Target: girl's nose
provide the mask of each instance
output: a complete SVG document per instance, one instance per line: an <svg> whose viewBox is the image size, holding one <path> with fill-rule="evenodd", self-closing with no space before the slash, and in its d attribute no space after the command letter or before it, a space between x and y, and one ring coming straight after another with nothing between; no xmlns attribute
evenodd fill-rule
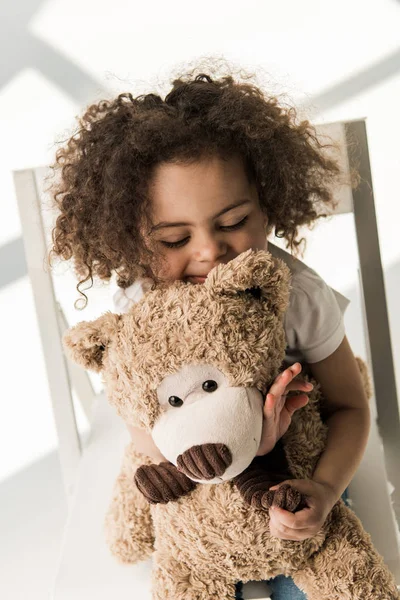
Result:
<svg viewBox="0 0 400 600"><path fill-rule="evenodd" d="M193 258L200 262L209 262L212 264L225 255L227 250L227 243L217 237L210 234L204 234L200 236L195 244Z"/></svg>

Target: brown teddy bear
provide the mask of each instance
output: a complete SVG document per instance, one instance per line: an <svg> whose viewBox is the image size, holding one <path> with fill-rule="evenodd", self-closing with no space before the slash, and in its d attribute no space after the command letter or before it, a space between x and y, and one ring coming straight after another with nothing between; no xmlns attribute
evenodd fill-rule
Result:
<svg viewBox="0 0 400 600"><path fill-rule="evenodd" d="M84 367L102 373L109 401L126 423L149 431L168 462L152 466L150 459L135 452L132 443L127 448L106 521L106 534L113 554L123 562L135 562L153 556L153 600L234 600L236 581L266 580L281 574L292 577L310 600L392 600L400 598L394 580L355 514L340 499L331 510L320 533L301 542L272 537L269 532L269 508L272 502L294 512L303 506L304 500L290 485L273 492L268 487L287 478L310 478L325 444L327 430L320 415L321 393L316 382L308 404L294 414L289 430L268 456L255 458L261 437L263 396L281 368L285 352L284 315L289 300L290 274L286 265L266 251L247 250L228 263L214 268L202 286L180 281L151 290L124 316L107 312L93 322L81 322L66 333L63 340L69 356ZM364 363L357 361L368 386Z"/></svg>

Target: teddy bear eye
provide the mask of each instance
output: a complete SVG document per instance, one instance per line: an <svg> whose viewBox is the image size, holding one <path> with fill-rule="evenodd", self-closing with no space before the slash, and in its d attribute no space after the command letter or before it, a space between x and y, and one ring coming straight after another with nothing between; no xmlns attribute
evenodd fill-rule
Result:
<svg viewBox="0 0 400 600"><path fill-rule="evenodd" d="M168 400L169 404L174 407L179 407L183 405L183 400L176 396L170 396Z"/></svg>
<svg viewBox="0 0 400 600"><path fill-rule="evenodd" d="M202 387L204 391L211 392L215 391L218 387L217 382L213 380L208 380L203 383Z"/></svg>
<svg viewBox="0 0 400 600"><path fill-rule="evenodd" d="M255 287L251 288L247 288L244 292L251 295L255 298L259 300L260 300L262 295L260 287Z"/></svg>

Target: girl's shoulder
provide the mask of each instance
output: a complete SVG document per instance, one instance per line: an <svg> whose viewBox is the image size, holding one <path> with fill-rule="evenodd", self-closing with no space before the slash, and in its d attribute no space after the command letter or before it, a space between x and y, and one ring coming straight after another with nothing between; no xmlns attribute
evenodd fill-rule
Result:
<svg viewBox="0 0 400 600"><path fill-rule="evenodd" d="M303 262L281 248L269 242L268 243L268 251L275 257L283 260L290 270L291 274L291 292L289 309L300 302L307 304L322 303L322 308L326 305L327 311L331 306L332 302L335 301L343 315L350 302L350 300L333 288L329 286L317 272Z"/></svg>
<svg viewBox="0 0 400 600"><path fill-rule="evenodd" d="M291 271L291 290L288 308L285 314L284 324L288 346L287 351L288 355L299 353L305 361L311 363L321 361L334 352L344 338L345 334L343 315L350 301L344 296L332 288L319 276L317 272L298 259L276 246L268 243L268 249L274 257L279 258L285 262Z"/></svg>

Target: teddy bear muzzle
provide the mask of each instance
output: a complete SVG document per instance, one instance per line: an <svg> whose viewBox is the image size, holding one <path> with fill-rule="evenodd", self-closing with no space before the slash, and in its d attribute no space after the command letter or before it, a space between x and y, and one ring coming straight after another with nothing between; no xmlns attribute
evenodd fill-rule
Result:
<svg viewBox="0 0 400 600"><path fill-rule="evenodd" d="M177 458L177 469L190 478L205 480L210 480L223 475L228 467L232 464L232 455L230 450L225 444L219 443L207 443L193 446L181 454Z"/></svg>

